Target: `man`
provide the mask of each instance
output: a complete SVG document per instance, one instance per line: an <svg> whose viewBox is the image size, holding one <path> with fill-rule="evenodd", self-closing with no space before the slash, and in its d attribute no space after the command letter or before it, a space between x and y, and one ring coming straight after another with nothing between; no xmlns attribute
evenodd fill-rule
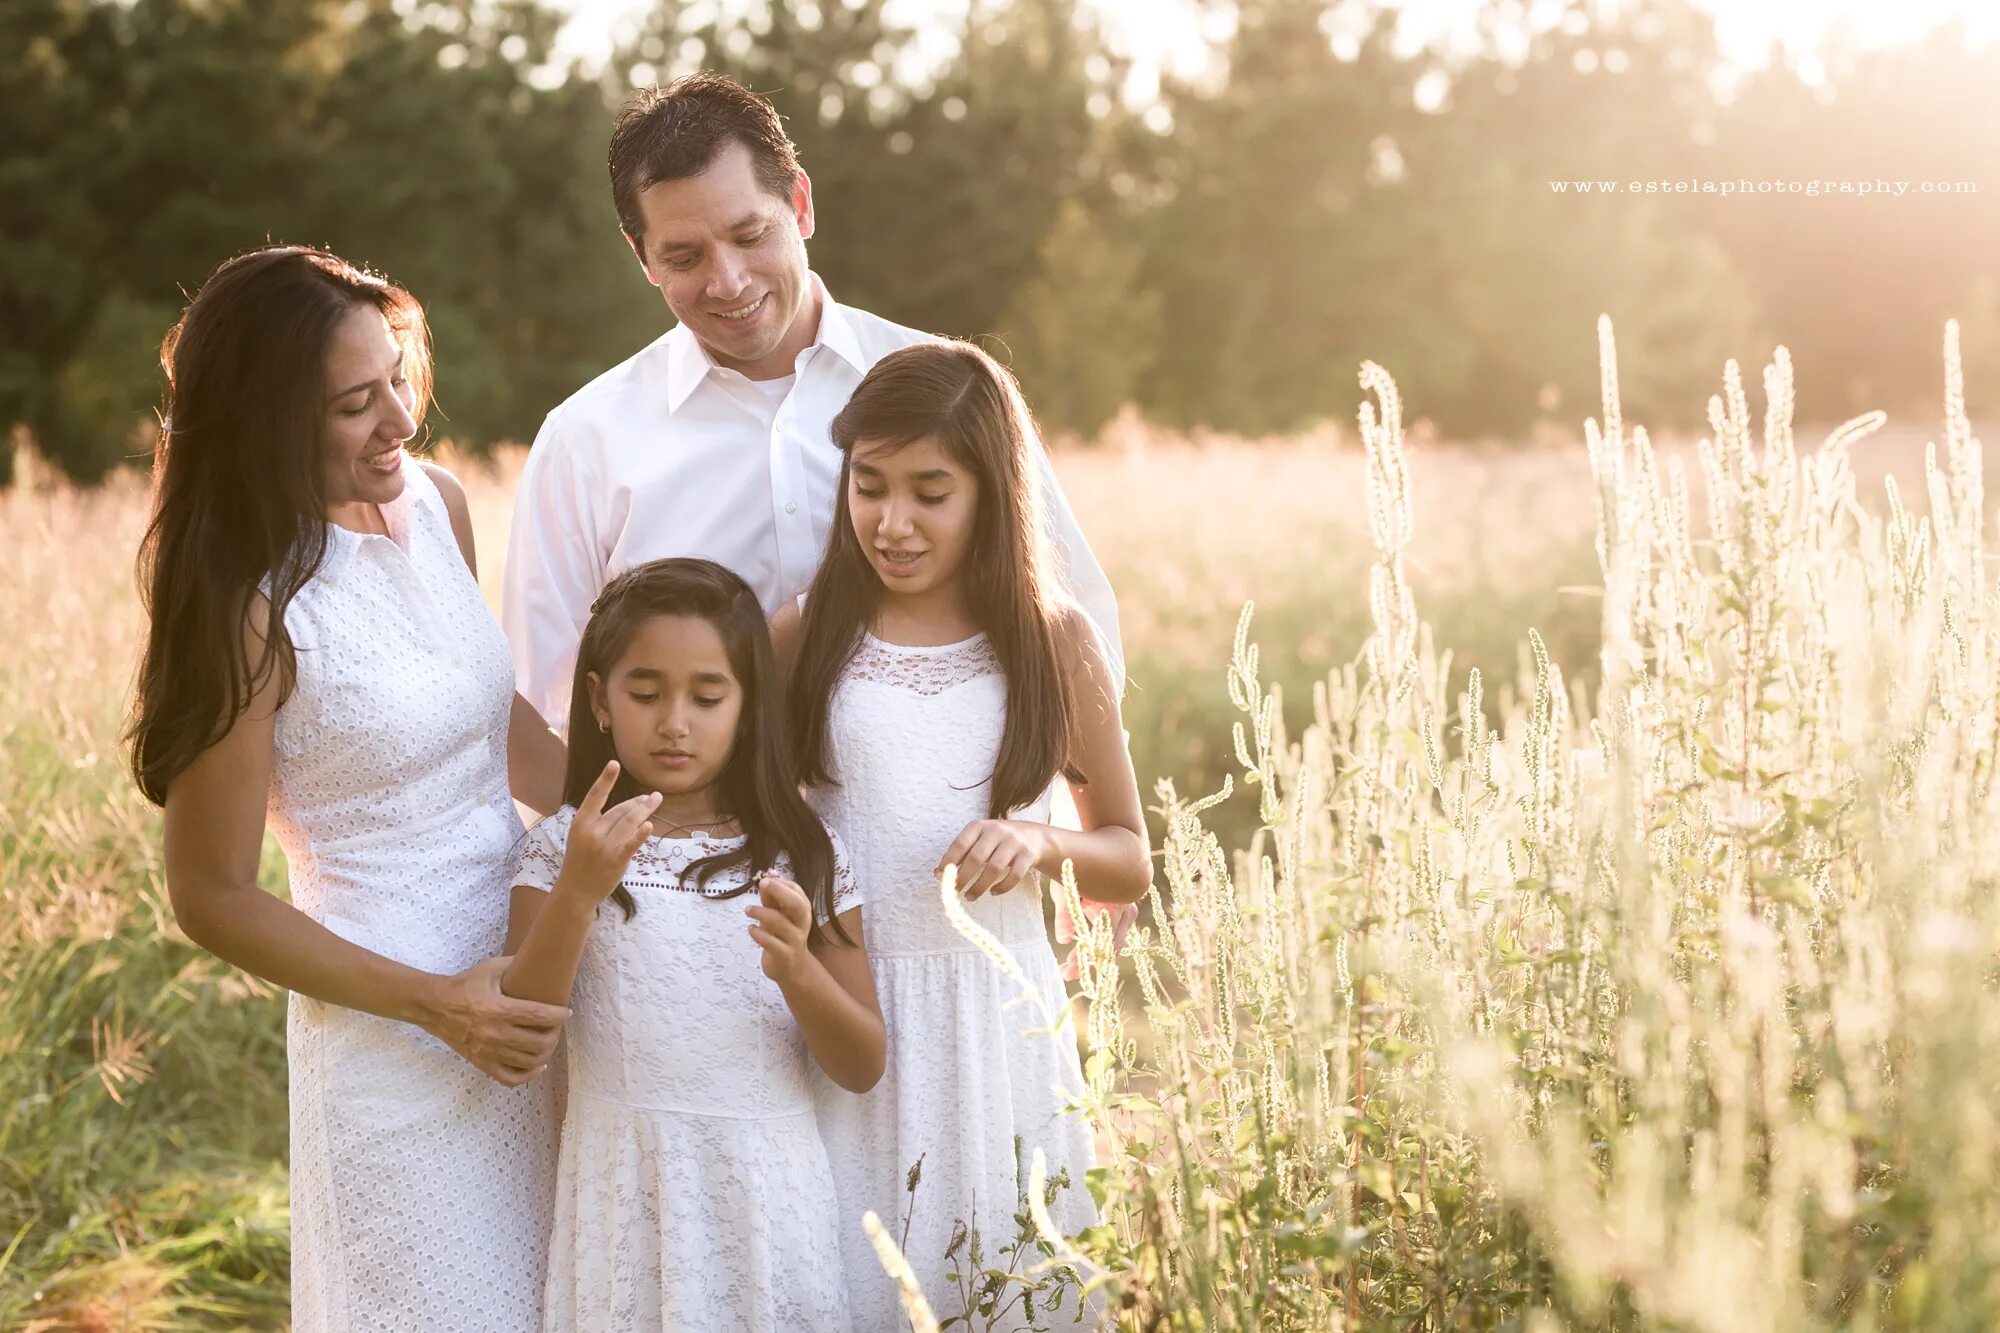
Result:
<svg viewBox="0 0 2000 1333"><path fill-rule="evenodd" d="M548 415L522 476L505 569L502 618L513 648L518 687L556 729L565 731L576 648L593 600L607 579L634 565L667 556L702 556L733 569L754 587L768 615L806 589L824 548L834 510L841 459L828 426L870 367L886 353L929 337L834 301L808 266L804 243L815 229L811 186L771 105L729 79L699 73L643 94L619 117L608 152L613 199L622 229L649 281L658 288L679 325L582 389ZM1071 593L1098 626L1123 679L1115 599L1037 443L1052 545Z"/></svg>

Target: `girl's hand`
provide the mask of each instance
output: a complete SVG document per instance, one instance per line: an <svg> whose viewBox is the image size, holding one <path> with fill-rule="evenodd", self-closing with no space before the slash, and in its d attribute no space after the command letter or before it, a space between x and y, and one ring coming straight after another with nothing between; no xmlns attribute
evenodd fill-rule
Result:
<svg viewBox="0 0 2000 1333"><path fill-rule="evenodd" d="M959 834L932 873L940 876L947 865L958 865L958 892L969 901L987 893L1001 894L1016 888L1037 868L1047 844L1046 826L1026 821L985 819L972 822Z"/></svg>
<svg viewBox="0 0 2000 1333"><path fill-rule="evenodd" d="M767 875L758 880L759 904L746 909L746 915L754 921L748 933L763 951L762 964L765 975L783 986L798 977L803 966L810 959L809 942L812 911L810 900L801 886L789 880Z"/></svg>
<svg viewBox="0 0 2000 1333"><path fill-rule="evenodd" d="M617 779L620 765L613 759L606 766L583 800L572 822L556 891L578 895L596 904L610 895L618 886L631 859L650 834L649 816L662 800L659 793L646 793L629 799L606 811L603 806Z"/></svg>

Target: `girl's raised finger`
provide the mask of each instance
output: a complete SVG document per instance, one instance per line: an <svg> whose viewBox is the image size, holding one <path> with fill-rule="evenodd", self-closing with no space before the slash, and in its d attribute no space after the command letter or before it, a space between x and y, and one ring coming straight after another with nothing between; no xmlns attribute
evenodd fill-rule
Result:
<svg viewBox="0 0 2000 1333"><path fill-rule="evenodd" d="M579 818L593 818L602 812L604 804L615 784L619 771L619 763L614 759L608 762L588 791L577 809Z"/></svg>

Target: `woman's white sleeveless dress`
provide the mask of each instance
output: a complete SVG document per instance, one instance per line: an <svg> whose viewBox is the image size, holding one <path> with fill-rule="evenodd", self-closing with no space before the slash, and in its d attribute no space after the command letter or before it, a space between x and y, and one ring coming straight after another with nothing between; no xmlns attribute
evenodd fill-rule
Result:
<svg viewBox="0 0 2000 1333"><path fill-rule="evenodd" d="M1043 1149L1051 1177L1067 1169L1070 1183L1049 1209L1058 1225L1071 1234L1100 1220L1084 1179L1093 1161L1092 1131L1084 1116L1063 1109L1084 1088L1073 1033L1040 1031L1045 1020L997 965L954 929L944 914L933 868L966 824L987 817L991 778L1006 717L1006 681L985 636L941 648L892 645L868 635L834 690L828 732L833 784L809 795L844 844L867 899L866 942L888 1037L887 1072L873 1091L857 1095L818 1079L817 1106L839 1197L842 1245L855 1326L872 1333L906 1327L901 1305L859 1223L863 1211L874 1210L895 1236L910 1212L906 1255L940 1318L963 1308L947 1253L957 1226L977 1227L986 1263L1005 1268L1034 1149ZM1038 876L1018 889L966 903L972 918L1005 944L1051 1012L1067 1014L1066 991L1044 923ZM1065 1326L1078 1314L1073 1290L1056 1316L1037 1311L1050 1327ZM1048 795L1015 817L1046 821ZM905 1183L919 1158L922 1172L912 1200ZM956 1257L970 1272L969 1245L960 1245ZM1041 1262L1031 1243L1021 1268Z"/></svg>
<svg viewBox="0 0 2000 1333"><path fill-rule="evenodd" d="M420 465L403 458L404 493L383 509L388 538L330 526L325 564L288 605L284 622L297 652L297 685L278 711L267 819L288 860L292 902L336 934L392 959L433 973L452 974L502 951L521 825L508 791L507 728L514 688L509 649L458 549L442 499ZM489 1079L421 1028L291 995L288 1018L293 1321L296 1333L434 1333L438 1330L526 1333L539 1329L554 1159L552 1079L511 1090Z"/></svg>
<svg viewBox="0 0 2000 1333"><path fill-rule="evenodd" d="M805 1038L776 983L767 977L744 910L758 901L753 893L717 898L750 882L749 866L718 872L703 886L681 874L696 860L742 848L742 839L649 837L621 880L636 902L631 920L609 900L599 908L577 970L565 1036L568 1082L546 1300L548 1333L851 1333L841 1276L833 1184L814 1114ZM557 881L575 811L567 806L530 830L516 883L547 892ZM846 861L836 843L833 892L836 915L860 904ZM789 858L781 854L770 872L792 878Z"/></svg>

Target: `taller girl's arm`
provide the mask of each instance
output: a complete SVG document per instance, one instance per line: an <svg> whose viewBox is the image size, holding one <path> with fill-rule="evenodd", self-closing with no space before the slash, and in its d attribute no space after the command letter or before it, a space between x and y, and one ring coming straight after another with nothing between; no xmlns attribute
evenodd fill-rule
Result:
<svg viewBox="0 0 2000 1333"><path fill-rule="evenodd" d="M777 983L804 1036L809 1054L834 1083L852 1092L866 1092L878 1082L886 1065L886 1034L863 941L861 910L858 906L841 913L836 920L852 942L843 944L828 931L810 932L812 905L801 885L768 875L758 883L759 903L745 910L753 922L749 933L763 950L763 971Z"/></svg>
<svg viewBox="0 0 2000 1333"><path fill-rule="evenodd" d="M498 984L506 960L489 960L454 976L440 976L401 964L338 936L289 903L259 889L256 878L265 828L265 806L273 761L278 682L269 677L256 688L246 711L171 783L164 807L164 861L169 898L179 927L196 944L244 971L315 1000L421 1026L485 1073L509 1086L525 1082L552 1054L567 1009L507 999ZM245 618L244 640L249 662L260 661L271 616L269 602L257 596Z"/></svg>
<svg viewBox="0 0 2000 1333"><path fill-rule="evenodd" d="M509 719L507 750L511 792L514 798L538 813L546 816L560 806L567 749L539 713L518 691L513 698ZM447 469L420 459L420 464L439 492L447 510L454 536L467 566L477 581L476 547L469 505L461 484Z"/></svg>
<svg viewBox="0 0 2000 1333"><path fill-rule="evenodd" d="M566 1004L599 905L616 889L632 857L650 834L648 818L661 799L658 792L643 793L605 811L604 804L615 783L619 769L616 760L609 762L575 812L554 884L541 887L517 883L513 889L507 947L513 956L500 984L507 995L554 1004Z"/></svg>
<svg viewBox="0 0 2000 1333"><path fill-rule="evenodd" d="M948 849L933 873L952 863L959 866L958 890L967 898L1015 889L1032 870L1057 879L1066 860L1072 864L1081 898L1104 903L1130 903L1144 896L1151 880L1150 848L1136 777L1124 738L1117 674L1084 612L1072 609L1062 619L1058 641L1071 677L1077 711L1070 758L1085 781L1070 784L1082 830L1071 830L1031 821L986 819L970 823Z"/></svg>

